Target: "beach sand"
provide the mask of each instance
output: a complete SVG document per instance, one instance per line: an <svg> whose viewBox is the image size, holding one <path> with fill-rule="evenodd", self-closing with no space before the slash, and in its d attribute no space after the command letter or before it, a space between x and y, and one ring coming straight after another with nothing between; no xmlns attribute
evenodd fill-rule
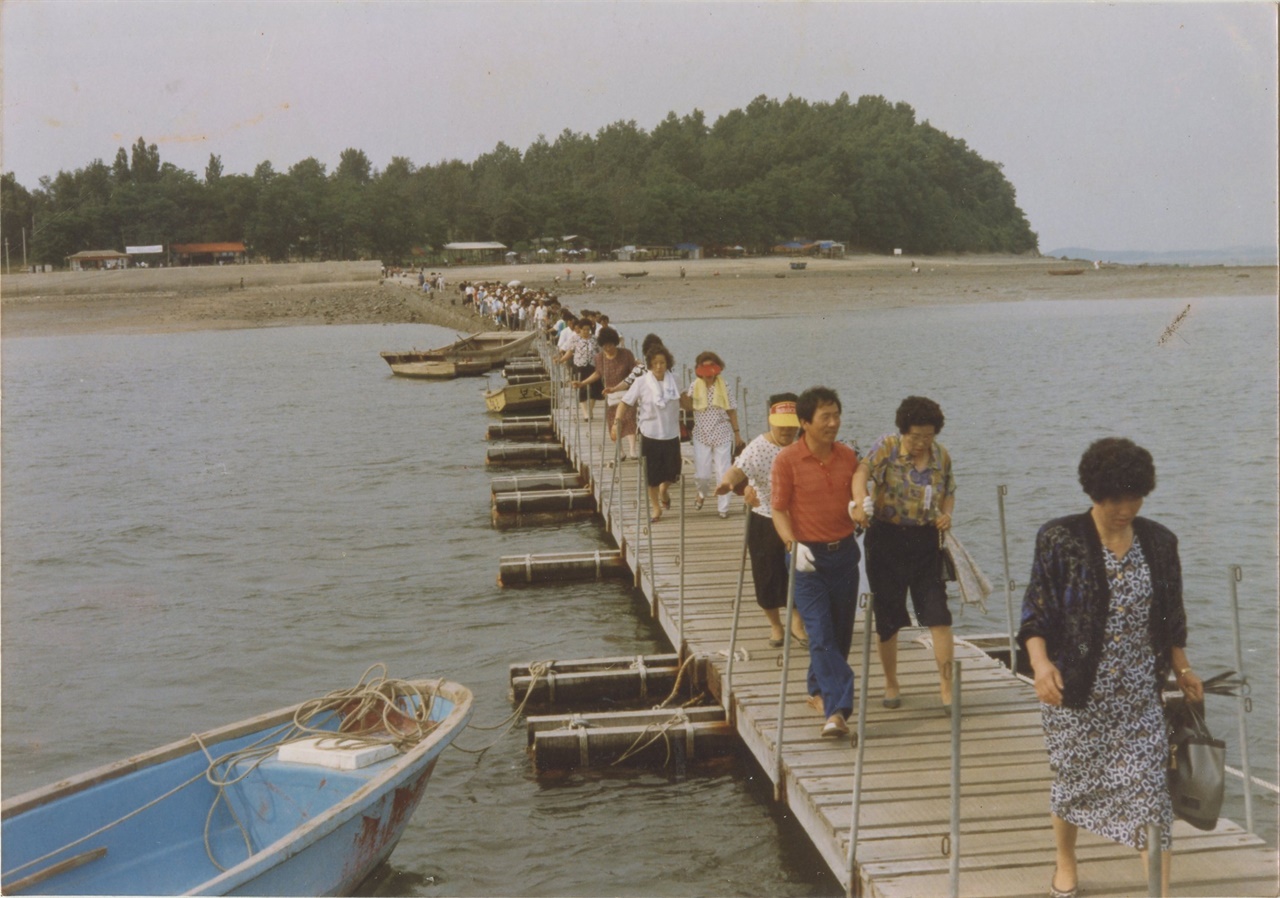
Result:
<svg viewBox="0 0 1280 898"><path fill-rule="evenodd" d="M416 289L416 277L380 279L380 263L314 263L12 275L0 282L0 333L7 337L92 333L154 333L290 325L382 323L427 323L462 330L486 328L477 317L462 310L457 286L465 280L512 281L551 290L570 308L599 308L617 322L725 317L764 318L803 314L819 316L853 309L953 303L1055 299L1194 298L1277 294L1277 269L1261 267L1104 266L1047 259L989 256L945 258L862 256L841 260L809 259L804 270L792 270L786 258L630 263L604 262L565 266L556 264L476 266L443 269L448 285L443 295L425 296ZM596 286L588 289L580 280L583 271L596 275ZM1081 268L1080 274L1055 276L1050 271ZM645 277L623 278L622 272L647 271Z"/></svg>

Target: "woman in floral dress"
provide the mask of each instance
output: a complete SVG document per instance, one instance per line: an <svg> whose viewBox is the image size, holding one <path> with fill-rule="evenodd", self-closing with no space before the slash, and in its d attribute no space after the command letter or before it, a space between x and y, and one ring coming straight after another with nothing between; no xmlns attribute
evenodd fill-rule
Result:
<svg viewBox="0 0 1280 898"><path fill-rule="evenodd" d="M1057 862L1049 890L1052 898L1073 898L1078 886L1075 845L1079 827L1139 850L1145 859L1148 824L1159 824L1163 854L1164 894L1168 893L1172 808L1167 786L1168 742L1160 695L1170 669L1188 701L1202 701L1204 688L1187 660L1180 562L1175 534L1156 522L1137 516L1145 498L1156 486L1151 454L1128 439L1106 438L1092 443L1079 462L1079 481L1094 504L1088 512L1048 521L1038 532L1030 582L1025 595L1018 638L1033 667L1050 762L1056 776L1049 796Z"/></svg>

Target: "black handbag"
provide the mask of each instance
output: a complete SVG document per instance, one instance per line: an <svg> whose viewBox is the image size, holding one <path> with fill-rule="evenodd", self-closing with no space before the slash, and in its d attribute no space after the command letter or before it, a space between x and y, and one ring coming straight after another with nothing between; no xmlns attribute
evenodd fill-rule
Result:
<svg viewBox="0 0 1280 898"><path fill-rule="evenodd" d="M1198 829L1207 831L1215 829L1219 817L1224 795L1226 750L1224 741L1213 738L1199 712L1189 703L1185 703L1180 714L1173 724L1169 778L1169 786L1174 814Z"/></svg>

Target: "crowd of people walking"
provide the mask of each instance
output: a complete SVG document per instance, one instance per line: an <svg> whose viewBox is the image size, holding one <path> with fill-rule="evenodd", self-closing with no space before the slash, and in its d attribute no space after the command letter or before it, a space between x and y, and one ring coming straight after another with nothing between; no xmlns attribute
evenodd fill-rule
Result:
<svg viewBox="0 0 1280 898"><path fill-rule="evenodd" d="M651 524L657 525L671 506L670 487L682 477L681 439L692 442L695 515L713 497L719 517L728 517L733 494L741 494L749 510L746 535L756 599L770 626L769 646L783 647L788 634L809 650L808 703L822 716L821 737L848 738L856 682L849 661L859 593L859 562L865 552L884 687L879 703L889 711L908 704L898 673L898 634L913 623L928 630L939 681L934 707L951 713L954 640L946 586L948 557L943 547L953 526L958 486L951 455L939 439L946 420L940 405L926 396L907 396L896 409L895 429L877 438L865 456L840 438L844 407L836 391L823 386L769 395L766 430L747 443L740 433L737 402L722 376L728 364L710 349L696 355L691 382L682 388L673 354L654 333L645 337L638 362L602 314L562 310L558 319L542 323L557 344L559 363L572 366L582 418L593 420L595 400L605 396L608 433L627 442L622 458L644 458ZM1172 810L1165 774L1170 753L1160 694L1169 673L1188 701L1202 701L1204 687L1189 663L1176 536L1137 513L1156 482L1151 454L1127 439L1104 438L1087 447L1076 474L1093 507L1085 513L1052 520L1039 531L1017 639L1031 663L1054 780L1050 802L1057 857L1050 885L1051 898L1074 898L1077 892L1076 835L1080 826L1146 854L1146 826L1159 827L1168 889ZM784 621L792 565L794 617Z"/></svg>

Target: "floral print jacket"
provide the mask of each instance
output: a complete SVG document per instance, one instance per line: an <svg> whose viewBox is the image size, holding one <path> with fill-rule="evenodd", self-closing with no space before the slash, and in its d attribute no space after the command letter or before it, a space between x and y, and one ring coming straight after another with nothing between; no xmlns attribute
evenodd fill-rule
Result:
<svg viewBox="0 0 1280 898"><path fill-rule="evenodd" d="M1084 708L1092 689L1101 655L1110 602L1101 541L1089 512L1051 520L1037 534L1031 577L1024 597L1018 641L1025 651L1026 640L1037 635L1045 640L1048 656L1061 673L1064 682L1063 705L1074 708ZM1150 568L1153 592L1149 634L1156 659L1156 680L1152 688L1161 691L1171 665L1171 647L1185 647L1187 626L1183 603L1181 570L1176 536L1164 526L1140 516L1132 524Z"/></svg>

